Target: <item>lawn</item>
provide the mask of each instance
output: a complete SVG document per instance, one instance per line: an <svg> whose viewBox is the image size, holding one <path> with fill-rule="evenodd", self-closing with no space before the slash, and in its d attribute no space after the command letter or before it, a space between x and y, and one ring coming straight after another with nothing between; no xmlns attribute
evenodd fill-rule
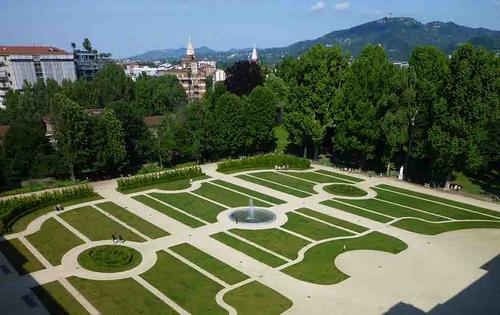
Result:
<svg viewBox="0 0 500 315"><path fill-rule="evenodd" d="M290 187L312 194L316 193L313 188L315 184L298 179L278 173L274 172L261 172L257 173L252 173L251 175L259 178Z"/></svg>
<svg viewBox="0 0 500 315"><path fill-rule="evenodd" d="M55 281L39 286L33 287L32 290L48 311L52 315L75 314L79 315L82 314L89 314L83 306L67 291L59 281Z"/></svg>
<svg viewBox="0 0 500 315"><path fill-rule="evenodd" d="M59 265L63 256L72 248L84 243L84 242L56 220L57 219L51 218L42 224L41 229L37 232L26 237L31 244L36 247L41 254L54 266Z"/></svg>
<svg viewBox="0 0 500 315"><path fill-rule="evenodd" d="M317 211L305 208L302 208L294 211L304 214L321 220L350 230L354 232L358 232L360 233L368 230L367 228L358 225L329 215L327 215Z"/></svg>
<svg viewBox="0 0 500 315"><path fill-rule="evenodd" d="M194 191L193 193L215 201L222 204L226 205L228 207L240 207L249 205L249 197L217 186L209 183L203 183L200 188ZM263 202L259 200L254 199L253 202L255 206L264 207L271 207L274 205L267 203Z"/></svg>
<svg viewBox="0 0 500 315"><path fill-rule="evenodd" d="M291 307L294 304L290 300L276 291L264 285L257 281L253 281L226 293L223 298L225 302L234 307L239 315L251 315L255 314L264 315L268 315L281 314Z"/></svg>
<svg viewBox="0 0 500 315"><path fill-rule="evenodd" d="M181 179L173 181L152 184L126 189L120 191L121 193L128 194L145 191L153 189L166 190L166 191L181 190L191 187L190 179ZM200 177L193 178L193 181L209 178L208 176L202 176Z"/></svg>
<svg viewBox="0 0 500 315"><path fill-rule="evenodd" d="M216 303L215 296L223 287L201 273L180 261L163 250L158 253L158 259L154 267L140 276L143 278L190 313L195 314L227 314L226 310L222 308Z"/></svg>
<svg viewBox="0 0 500 315"><path fill-rule="evenodd" d="M248 278L248 276L228 265L210 255L187 243L184 243L170 248L171 250L187 259L195 264L201 268L207 271L218 278L231 285L242 281Z"/></svg>
<svg viewBox="0 0 500 315"><path fill-rule="evenodd" d="M218 213L225 210L225 208L196 196L188 193L170 194L154 193L149 194L154 197L175 207L185 211L199 218L212 223L216 222Z"/></svg>
<svg viewBox="0 0 500 315"><path fill-rule="evenodd" d="M141 195L132 198L164 214L178 221L179 222L189 226L195 228L205 225L205 224L172 208L147 196Z"/></svg>
<svg viewBox="0 0 500 315"><path fill-rule="evenodd" d="M336 172L329 171L325 170L318 170L317 172L325 175L335 177L341 179L342 179L353 182L361 182L365 180L356 177L350 176Z"/></svg>
<svg viewBox="0 0 500 315"><path fill-rule="evenodd" d="M277 126L273 129L275 137L277 141L277 143L276 152L281 153L287 152L286 151L287 147L290 142L288 139L288 133L286 129L285 129L283 125L278 125L280 126Z"/></svg>
<svg viewBox="0 0 500 315"><path fill-rule="evenodd" d="M285 203L285 201L263 194L247 188L243 187L227 182L220 180L215 180L211 183L217 184L224 187L238 191L244 194L249 195L254 197L276 205Z"/></svg>
<svg viewBox="0 0 500 315"><path fill-rule="evenodd" d="M83 234L93 241L102 240L110 240L114 234L116 236L121 235L123 239L131 241L141 242L145 240L117 222L109 218L92 207L88 206L71 210L58 215L64 220Z"/></svg>
<svg viewBox="0 0 500 315"><path fill-rule="evenodd" d="M69 277L69 281L95 308L103 314L167 314L165 315L178 314L170 306L166 304L132 278L122 279L123 280L100 281L84 279L76 277Z"/></svg>
<svg viewBox="0 0 500 315"><path fill-rule="evenodd" d="M348 205L339 202L334 200L326 200L319 203L340 210L354 214L360 216L376 221L384 223L391 221L393 218L383 215L375 213L358 208Z"/></svg>
<svg viewBox="0 0 500 315"><path fill-rule="evenodd" d="M296 264L283 269L282 271L300 280L318 284L329 285L343 281L349 277L338 269L335 264L332 264L338 256L344 252L344 244L346 247L346 251L357 250L376 250L396 254L406 249L407 245L399 239L377 232L372 232L366 235L350 239L334 240L314 246L305 253L304 260Z"/></svg>
<svg viewBox="0 0 500 315"><path fill-rule="evenodd" d="M125 223L134 228L153 239L162 237L170 235L169 233L145 220L129 211L111 202L107 202L103 203L97 204L98 207Z"/></svg>
<svg viewBox="0 0 500 315"><path fill-rule="evenodd" d="M447 222L437 223L431 223L414 219L401 219L403 220L393 223L392 225L409 231L417 233L430 235L434 235L450 231L461 230L465 229L486 228L500 228L500 222L482 221Z"/></svg>
<svg viewBox="0 0 500 315"><path fill-rule="evenodd" d="M300 249L309 244L309 242L303 239L291 234L278 229L252 230L232 229L229 231L252 242L290 259L296 259Z"/></svg>
<svg viewBox="0 0 500 315"><path fill-rule="evenodd" d="M328 176L322 174L317 172L298 172L288 171L286 172L281 172L281 173L290 175L318 183L349 183L351 182L342 179L338 179Z"/></svg>
<svg viewBox="0 0 500 315"><path fill-rule="evenodd" d="M442 221L446 220L446 219L430 214L414 210L401 206L389 203L376 199L366 199L364 200L342 200L342 201L350 204L356 206L368 209L376 212L394 217L412 217L419 218L431 221Z"/></svg>
<svg viewBox="0 0 500 315"><path fill-rule="evenodd" d="M129 247L118 245L102 245L96 247L90 248L82 252L78 257L78 263L86 269L97 272L111 273L125 271L133 268L140 264L142 257L138 251Z"/></svg>
<svg viewBox="0 0 500 315"><path fill-rule="evenodd" d="M44 269L44 267L41 262L37 259L19 239L13 239L11 240L5 240L0 242L0 252L4 255L15 270L21 275L33 272Z"/></svg>
<svg viewBox="0 0 500 315"><path fill-rule="evenodd" d="M286 261L278 257L258 248L240 240L223 232L211 235L211 237L257 260L272 267L276 267L282 265L286 263Z"/></svg>
<svg viewBox="0 0 500 315"><path fill-rule="evenodd" d="M354 235L341 229L336 228L326 224L321 223L298 214L291 212L287 213L287 214L288 219L285 225L283 225L283 228L300 234L315 240L319 240L336 237Z"/></svg>
<svg viewBox="0 0 500 315"><path fill-rule="evenodd" d="M342 184L333 184L335 185L331 185L324 187L324 190L329 193L340 196L353 197L359 197L366 196L367 192L364 190L354 186Z"/></svg>
<svg viewBox="0 0 500 315"><path fill-rule="evenodd" d="M262 180L261 179L245 175L238 175L237 177L244 180L263 186L268 187L275 190L283 192L287 194L296 196L302 198L304 198L310 196L310 194L300 191L283 186L273 183Z"/></svg>

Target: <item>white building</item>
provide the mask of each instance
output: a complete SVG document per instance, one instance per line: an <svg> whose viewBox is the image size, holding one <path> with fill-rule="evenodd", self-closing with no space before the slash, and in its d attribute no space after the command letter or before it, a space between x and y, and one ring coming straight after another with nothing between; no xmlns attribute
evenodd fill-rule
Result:
<svg viewBox="0 0 500 315"><path fill-rule="evenodd" d="M63 80L76 80L76 74L73 54L67 52L59 48L44 46L0 46L0 107L3 107L3 100L6 93L9 89L18 90L22 90L24 86L24 80L34 84L40 79L46 80L52 79L61 84Z"/></svg>
<svg viewBox="0 0 500 315"><path fill-rule="evenodd" d="M225 71L220 69L217 69L214 74L214 83L221 82L225 81L226 77Z"/></svg>

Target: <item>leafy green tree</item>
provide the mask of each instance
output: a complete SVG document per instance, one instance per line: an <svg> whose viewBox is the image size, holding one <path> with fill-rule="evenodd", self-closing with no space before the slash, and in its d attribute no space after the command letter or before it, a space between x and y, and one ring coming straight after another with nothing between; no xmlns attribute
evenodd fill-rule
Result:
<svg viewBox="0 0 500 315"><path fill-rule="evenodd" d="M172 114L168 114L163 118L162 123L158 130L156 134L155 145L155 151L157 160L162 168L166 165L171 165L176 144L175 137L175 116Z"/></svg>
<svg viewBox="0 0 500 315"><path fill-rule="evenodd" d="M199 161L202 159L211 159L216 156L217 156L218 152L215 146L214 142L216 138L214 118L211 108L212 107L208 100L203 100L199 101L194 101L188 104L183 114L185 114L184 125L184 134L188 138L184 138L179 133L176 135L177 141L177 146L181 151L185 158Z"/></svg>
<svg viewBox="0 0 500 315"><path fill-rule="evenodd" d="M84 40L82 44L83 47L86 51L91 52L92 50L92 45L89 39L88 38L84 38Z"/></svg>
<svg viewBox="0 0 500 315"><path fill-rule="evenodd" d="M95 88L95 84L84 79L81 79L74 82L66 80L62 82L61 90L66 96L86 109L97 108L99 103L98 98L97 90Z"/></svg>
<svg viewBox="0 0 500 315"><path fill-rule="evenodd" d="M8 175L9 171L8 164L5 157L5 156L1 149L0 152L0 187L5 186L7 183L8 179Z"/></svg>
<svg viewBox="0 0 500 315"><path fill-rule="evenodd" d="M245 143L249 142L246 136L246 128L244 114L244 109L245 105L243 100L234 94L227 92L218 98L213 111L214 119L213 127L215 128L214 137L214 144L218 152L219 156L237 156L245 151Z"/></svg>
<svg viewBox="0 0 500 315"><path fill-rule="evenodd" d="M239 96L245 95L249 95L254 88L259 85L262 85L264 81L263 74L262 76L260 65L257 63L246 60L235 62L231 67L226 69L226 78L225 83L227 90Z"/></svg>
<svg viewBox="0 0 500 315"><path fill-rule="evenodd" d="M277 116L279 122L282 122L283 116L283 110L288 99L290 93L289 89L287 85L283 79L275 75L270 75L266 80L264 86L270 89L275 95L276 99Z"/></svg>
<svg viewBox="0 0 500 315"><path fill-rule="evenodd" d="M113 63L109 63L96 73L95 77L91 84L97 96L97 107L104 107L107 103L120 100L133 100L133 82L131 78L127 77L123 69L119 66Z"/></svg>
<svg viewBox="0 0 500 315"><path fill-rule="evenodd" d="M136 81L134 89L136 101L138 105L142 110L144 115L161 115L172 112L177 107L184 105L187 101L187 97L184 89L178 80L175 76L168 75L166 76L154 77L142 76Z"/></svg>
<svg viewBox="0 0 500 315"><path fill-rule="evenodd" d="M266 87L258 86L251 93L246 101L244 113L246 132L246 137L247 141L245 145L247 152L268 152L274 150L276 146L276 140L273 129L276 124L276 106L277 102L275 93Z"/></svg>

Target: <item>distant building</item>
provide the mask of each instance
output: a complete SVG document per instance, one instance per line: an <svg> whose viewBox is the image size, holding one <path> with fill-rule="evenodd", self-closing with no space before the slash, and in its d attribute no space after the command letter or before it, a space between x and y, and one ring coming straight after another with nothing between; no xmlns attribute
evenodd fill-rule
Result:
<svg viewBox="0 0 500 315"><path fill-rule="evenodd" d="M22 90L24 87L24 80L33 83L40 79L46 80L52 79L61 84L63 80L68 80L72 81L76 80L76 76L74 58L72 54L58 48L46 46L0 46L0 107L3 107L3 100L7 90Z"/></svg>
<svg viewBox="0 0 500 315"><path fill-rule="evenodd" d="M405 61L393 61L392 64L400 68L405 68L409 67L409 63Z"/></svg>
<svg viewBox="0 0 500 315"><path fill-rule="evenodd" d="M214 78L213 82L215 83L217 82L221 82L225 81L226 77L226 75L225 71L220 69L216 69L215 73L214 74Z"/></svg>
<svg viewBox="0 0 500 315"><path fill-rule="evenodd" d="M77 76L78 79L84 79L88 81L93 80L97 71L104 67L108 63L112 62L111 55L106 53L100 53L96 50L89 51L76 49L73 52L74 57Z"/></svg>
<svg viewBox="0 0 500 315"><path fill-rule="evenodd" d="M256 46L254 42L254 45L251 56L251 61L254 62L258 63L259 62Z"/></svg>

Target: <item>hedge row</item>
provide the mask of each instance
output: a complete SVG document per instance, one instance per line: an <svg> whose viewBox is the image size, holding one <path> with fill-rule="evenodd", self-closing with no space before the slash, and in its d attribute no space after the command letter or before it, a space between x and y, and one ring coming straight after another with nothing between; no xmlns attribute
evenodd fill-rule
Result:
<svg viewBox="0 0 500 315"><path fill-rule="evenodd" d="M287 166L290 168L305 169L310 167L310 161L306 159L288 155L274 154L267 154L253 157L245 158L237 160L230 160L222 162L218 164L217 171L225 172L243 169L259 168L261 167L266 168L278 166Z"/></svg>
<svg viewBox="0 0 500 315"><path fill-rule="evenodd" d="M118 179L118 190L121 191L128 189L135 188L147 185L155 184L165 182L173 181L181 179L193 178L205 175L204 174L199 166L188 167L182 168L166 171L141 175L139 175L123 178Z"/></svg>
<svg viewBox="0 0 500 315"><path fill-rule="evenodd" d="M8 198L9 199L0 200L0 235L9 232L11 225L19 218L29 213L45 207L72 200L95 196L93 189L89 184L75 187L57 190L24 196Z"/></svg>

